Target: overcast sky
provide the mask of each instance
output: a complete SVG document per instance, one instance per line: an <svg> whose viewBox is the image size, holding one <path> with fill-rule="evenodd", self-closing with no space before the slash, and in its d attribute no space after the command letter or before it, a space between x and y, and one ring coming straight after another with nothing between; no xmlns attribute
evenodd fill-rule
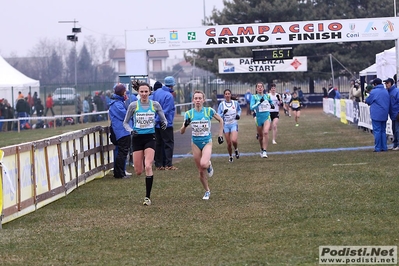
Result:
<svg viewBox="0 0 399 266"><path fill-rule="evenodd" d="M99 41L102 35L115 39L124 49L125 43L125 30L156 29L174 27L178 28L200 26L204 17L204 2L205 4L205 15L209 17L214 7L221 12L223 8L223 0L127 0L123 1L65 0L2 0L0 11L1 38L0 45L0 56L7 57L13 55L20 57L26 56L30 50L42 40L47 39L51 41L60 40L68 42L65 37L71 33L74 23L60 23L60 21L78 21L75 27L81 27L82 33L78 34L78 46L84 42L84 37L91 35ZM171 53L172 55L180 52Z"/></svg>

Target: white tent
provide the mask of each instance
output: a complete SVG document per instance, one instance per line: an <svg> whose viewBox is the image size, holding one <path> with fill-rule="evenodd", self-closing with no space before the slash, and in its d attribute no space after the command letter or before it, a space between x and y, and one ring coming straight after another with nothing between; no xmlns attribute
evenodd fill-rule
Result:
<svg viewBox="0 0 399 266"><path fill-rule="evenodd" d="M376 54L376 63L377 77L382 79L383 80L387 78L391 78L395 75L396 71L396 50L394 46L393 48L384 51L380 53Z"/></svg>
<svg viewBox="0 0 399 266"><path fill-rule="evenodd" d="M23 74L13 67L6 61L0 55L0 97L8 100L11 105L14 104L18 96L18 92L21 91L25 98L30 90L32 95L36 90L40 96L40 81L32 79Z"/></svg>
<svg viewBox="0 0 399 266"><path fill-rule="evenodd" d="M376 64L374 64L361 71L359 73L360 76L372 76L377 75L377 69Z"/></svg>

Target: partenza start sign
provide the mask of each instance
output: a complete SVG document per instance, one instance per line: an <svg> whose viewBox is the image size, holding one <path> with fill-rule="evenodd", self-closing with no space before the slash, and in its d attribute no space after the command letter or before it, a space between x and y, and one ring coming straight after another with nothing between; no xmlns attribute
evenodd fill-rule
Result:
<svg viewBox="0 0 399 266"><path fill-rule="evenodd" d="M302 72L307 71L307 56L301 57L294 57L291 59L284 59L286 60L278 59L272 60L254 61L253 58L224 58L218 59L218 66L220 75L221 74L250 73L255 73L278 72Z"/></svg>

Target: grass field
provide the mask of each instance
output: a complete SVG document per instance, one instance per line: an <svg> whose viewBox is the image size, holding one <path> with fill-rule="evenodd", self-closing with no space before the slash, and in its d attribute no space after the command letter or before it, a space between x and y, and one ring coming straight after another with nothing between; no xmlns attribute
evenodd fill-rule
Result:
<svg viewBox="0 0 399 266"><path fill-rule="evenodd" d="M177 171L154 171L153 206L142 206L145 189L144 178L135 176L125 180L116 180L110 175L82 186L67 196L35 212L3 225L0 241L0 260L2 265L318 265L318 247L322 245L398 245L399 211L398 153L393 151L378 153L373 153L373 136L353 126L341 124L337 118L324 114L321 109L303 109L299 127L295 127L293 118L281 116L277 144L268 147L269 159L263 159L253 153L260 151L255 137L255 128L253 118L244 115L239 122L239 149L245 155L229 164L225 144L219 145L214 141L214 156L212 160L216 174L209 180L212 193L209 201L202 201L203 192L192 158L176 160ZM14 134L2 133L0 147L4 146L4 138L15 138ZM24 141L28 141L35 136L21 131ZM189 153L189 143L176 143L186 146ZM47 132L54 129L48 129L35 131Z"/></svg>

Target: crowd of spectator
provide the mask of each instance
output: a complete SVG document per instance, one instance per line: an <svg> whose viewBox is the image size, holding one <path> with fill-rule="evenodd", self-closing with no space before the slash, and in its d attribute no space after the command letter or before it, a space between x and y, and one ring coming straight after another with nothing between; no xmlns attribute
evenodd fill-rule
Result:
<svg viewBox="0 0 399 266"><path fill-rule="evenodd" d="M16 119L20 118L19 123L20 129L24 129L53 127L54 121L50 120L41 119L42 116L47 117L47 115L55 116L53 96L50 92L46 98L44 104L36 91L31 96L31 92L26 96L20 91L14 104L12 104L6 99L0 97L0 131L4 132L9 131L18 130L18 125L17 121L2 121L5 119ZM98 112L107 111L110 103L111 92L110 90L105 92L101 91L96 91L94 97L90 93L82 100L80 94L76 94L75 99L75 114L79 116L69 117L65 117L62 119L56 119L56 126L80 123L96 122L109 119L107 114L95 114ZM35 120L29 119L31 117L38 117Z"/></svg>

